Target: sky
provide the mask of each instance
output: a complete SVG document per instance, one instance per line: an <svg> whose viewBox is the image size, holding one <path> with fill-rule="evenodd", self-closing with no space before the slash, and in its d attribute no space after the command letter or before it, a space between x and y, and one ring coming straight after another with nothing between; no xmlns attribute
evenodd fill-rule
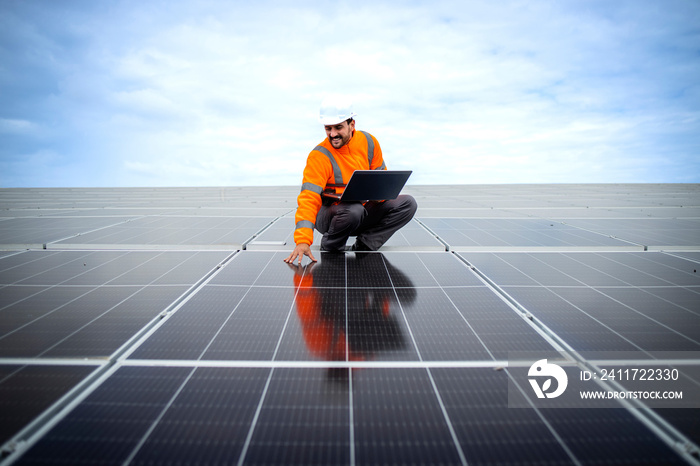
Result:
<svg viewBox="0 0 700 466"><path fill-rule="evenodd" d="M700 2L695 0L439 1L284 1L0 0L0 187L258 186L299 185L307 154L326 137L318 118L320 102L327 93L343 93L353 97L357 128L371 133L379 140L388 169L413 169L411 184L590 183L700 183Z"/></svg>

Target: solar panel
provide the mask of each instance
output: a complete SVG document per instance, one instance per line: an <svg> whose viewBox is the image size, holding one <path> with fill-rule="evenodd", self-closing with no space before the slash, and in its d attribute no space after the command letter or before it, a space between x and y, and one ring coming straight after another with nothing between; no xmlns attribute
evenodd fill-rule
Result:
<svg viewBox="0 0 700 466"><path fill-rule="evenodd" d="M272 370L264 399L255 400L251 405L256 406L261 402L259 416L255 421L249 443L243 453L246 464L349 464L351 459L350 412L350 397L348 369L331 370L322 368L281 368Z"/></svg>
<svg viewBox="0 0 700 466"><path fill-rule="evenodd" d="M547 451L547 461L553 464L570 464L575 461L584 464L612 464L628 462L635 464L683 464L682 460L670 449L639 424L629 412L616 408L593 409L559 408L541 410L509 408L506 402L507 372L490 369L469 369L439 368L430 371L469 464L533 464L542 460L542 452Z"/></svg>
<svg viewBox="0 0 700 466"><path fill-rule="evenodd" d="M664 300L653 294L661 287L676 289L683 286L700 285L700 279L690 272L691 264L684 260L659 253L575 253L566 255L550 253L475 255L464 255L479 269L481 258L485 259L483 272L513 297L565 339L569 336L580 345L577 349L594 349L589 345L599 345L597 338L603 334L611 335L607 345L618 346L623 350L630 345L642 350L697 351L700 347L700 335L696 330L700 325L700 313L686 306L684 300L674 304L674 293ZM501 270L514 269L536 282L537 287L524 287L509 283L509 272L502 279ZM493 258L500 259L496 264Z"/></svg>
<svg viewBox="0 0 700 466"><path fill-rule="evenodd" d="M537 461L545 451L549 460L567 465L570 461L611 463L615 462L683 464L681 459L624 409L568 410L564 409L534 410L507 408L504 397L506 372L491 369L403 368L330 369L316 368L168 368L122 367L21 458L18 464L33 464L78 454L87 462L107 458L114 463L179 462L186 464L242 461L246 464L286 464L293 460L305 464L387 463L418 464L429 458L436 464L487 464L497 459L504 464L521 464L525 461Z"/></svg>
<svg viewBox="0 0 700 466"><path fill-rule="evenodd" d="M0 243L14 249L22 249L22 246L40 248L47 243L60 240L69 236L75 236L82 232L103 228L121 223L130 219L129 218L95 217L85 218L12 218L0 222Z"/></svg>
<svg viewBox="0 0 700 466"><path fill-rule="evenodd" d="M417 464L429 457L434 464L460 464L460 452L450 433L450 426L442 410L426 369L398 369L379 369L353 370L352 376L353 390L353 413L356 462L363 464Z"/></svg>
<svg viewBox="0 0 700 466"><path fill-rule="evenodd" d="M685 464L700 443L699 412L690 399L683 409L651 407L651 412L611 399L595 410L580 400L574 408L554 399L550 407L528 398L527 365L510 362L514 354L569 355L579 366L566 367L572 391L583 385L575 370L597 364L623 369L655 356L657 365L670 363L660 351L682 351L678 388L694 394L700 384L700 309L698 188L690 185L507 185L498 186L408 186L420 205L416 218L376 253L326 253L314 250L318 263L285 264L291 248L296 188L181 188L1 190L0 257L0 464L84 463L277 464L572 464ZM523 383L511 394L514 380Z"/></svg>
<svg viewBox="0 0 700 466"><path fill-rule="evenodd" d="M693 219L652 218L644 219L627 219L623 220L609 219L598 219L585 221L579 220L568 220L568 224L593 231L604 232L619 238L624 238L635 243L650 246L662 247L671 245L676 246L695 246L700 230L700 222Z"/></svg>
<svg viewBox="0 0 700 466"><path fill-rule="evenodd" d="M526 464L535 463L542 459L542 451L548 451L547 460L553 464L568 464L572 460L565 447L543 420L539 413L534 410L516 410L507 408L507 374L503 371L496 371L492 369L455 369L437 368L430 371L450 419L456 435L467 457L469 464Z"/></svg>
<svg viewBox="0 0 700 466"><path fill-rule="evenodd" d="M444 251L444 245L422 226L417 221L413 220L392 236L384 246L384 250L395 251L405 250L405 251L428 250ZM271 227L267 229L249 243L248 250L274 250L284 246L293 244L294 211L285 217L280 219ZM320 244L322 236L318 231L314 230L314 245ZM356 238L352 237L348 240L347 246L352 246Z"/></svg>
<svg viewBox="0 0 700 466"><path fill-rule="evenodd" d="M121 463L127 459L162 411L168 406L169 401L193 370L188 368L121 368L110 379L78 406L64 419L59 428L54 430L21 458L18 464L39 464L60 460L64 463L74 462L78 456L86 463L97 463L107 460L113 463Z"/></svg>
<svg viewBox="0 0 700 466"><path fill-rule="evenodd" d="M223 248L238 248L274 219L263 217L199 217L154 217L138 218L131 221L53 242L52 247L98 247L103 248L165 246L172 248L198 246L217 246Z"/></svg>
<svg viewBox="0 0 700 466"><path fill-rule="evenodd" d="M1 265L0 280L5 285L0 300L0 357L12 358L25 357L107 357L137 333L210 270L227 256L219 252L168 253L164 252L92 252L83 251L47 252L31 251L7 258Z"/></svg>
<svg viewBox="0 0 700 466"><path fill-rule="evenodd" d="M421 220L426 225L449 245L451 249L458 250L489 247L529 248L540 247L576 248L591 247L619 247L628 246L632 244L607 236L543 219L496 219L426 218Z"/></svg>
<svg viewBox="0 0 700 466"><path fill-rule="evenodd" d="M18 432L41 414L96 369L92 366L62 366L50 365L42 366L8 365L2 364L0 368L0 444L4 444Z"/></svg>

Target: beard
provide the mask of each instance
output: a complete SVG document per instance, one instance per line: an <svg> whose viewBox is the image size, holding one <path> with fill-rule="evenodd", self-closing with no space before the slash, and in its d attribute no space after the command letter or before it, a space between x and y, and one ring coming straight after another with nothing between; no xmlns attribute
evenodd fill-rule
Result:
<svg viewBox="0 0 700 466"><path fill-rule="evenodd" d="M352 133L346 137L339 135L333 138L329 138L329 140L332 146L336 149L338 149L342 147L348 143L352 137Z"/></svg>

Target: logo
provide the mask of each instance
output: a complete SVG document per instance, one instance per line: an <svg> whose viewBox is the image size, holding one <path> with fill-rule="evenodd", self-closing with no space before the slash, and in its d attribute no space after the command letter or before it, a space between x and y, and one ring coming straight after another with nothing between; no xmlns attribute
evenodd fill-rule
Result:
<svg viewBox="0 0 700 466"><path fill-rule="evenodd" d="M547 359L542 359L534 363L530 368L528 372L528 377L535 377L528 379L538 398L555 398L561 395L566 389L568 382L568 378L565 371L559 365L547 363ZM557 381L556 389L550 391L553 379ZM544 379L540 386L538 379Z"/></svg>

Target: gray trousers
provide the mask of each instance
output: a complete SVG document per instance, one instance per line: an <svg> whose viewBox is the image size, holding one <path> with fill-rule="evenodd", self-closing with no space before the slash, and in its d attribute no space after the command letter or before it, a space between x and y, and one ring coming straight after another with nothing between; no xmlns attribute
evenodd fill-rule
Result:
<svg viewBox="0 0 700 466"><path fill-rule="evenodd" d="M380 202L369 202L364 205L359 202L343 202L327 206L322 206L316 217L315 227L323 236L320 249L328 251L343 251L349 236L357 236L356 248L361 249L376 251L398 230L409 222L413 217L417 208L417 203L411 195L400 195L397 199Z"/></svg>

